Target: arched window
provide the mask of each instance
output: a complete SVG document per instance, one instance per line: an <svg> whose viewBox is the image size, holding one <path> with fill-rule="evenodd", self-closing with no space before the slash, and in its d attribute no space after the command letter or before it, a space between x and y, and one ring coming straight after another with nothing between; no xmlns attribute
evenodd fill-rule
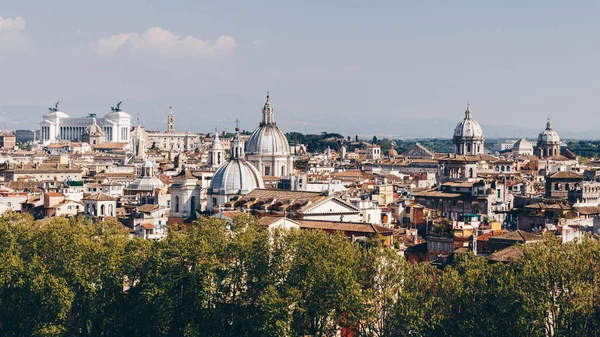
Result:
<svg viewBox="0 0 600 337"><path fill-rule="evenodd" d="M555 190L558 190L556 191L560 190L560 185L561 184L557 183L555 185Z"/></svg>
<svg viewBox="0 0 600 337"><path fill-rule="evenodd" d="M100 207L100 215L103 215L101 216L105 215L105 206L103 203Z"/></svg>
<svg viewBox="0 0 600 337"><path fill-rule="evenodd" d="M94 204L92 204L92 215L95 216L97 215L96 209L96 205Z"/></svg>
<svg viewBox="0 0 600 337"><path fill-rule="evenodd" d="M179 196L175 196L175 212L179 212Z"/></svg>
<svg viewBox="0 0 600 337"><path fill-rule="evenodd" d="M469 177L472 178L474 177L474 173L473 168L470 168L469 171Z"/></svg>
<svg viewBox="0 0 600 337"><path fill-rule="evenodd" d="M114 213L113 206L111 203L108 207L108 215L110 216L114 216Z"/></svg>
<svg viewBox="0 0 600 337"><path fill-rule="evenodd" d="M284 164L281 168L281 175L285 175L286 173L286 167Z"/></svg>
<svg viewBox="0 0 600 337"><path fill-rule="evenodd" d="M194 196L192 196L190 200L190 213L191 215L195 215L196 209L196 197Z"/></svg>
<svg viewBox="0 0 600 337"><path fill-rule="evenodd" d="M568 190L566 191L570 190L570 184L568 183L566 183L565 188L565 190Z"/></svg>

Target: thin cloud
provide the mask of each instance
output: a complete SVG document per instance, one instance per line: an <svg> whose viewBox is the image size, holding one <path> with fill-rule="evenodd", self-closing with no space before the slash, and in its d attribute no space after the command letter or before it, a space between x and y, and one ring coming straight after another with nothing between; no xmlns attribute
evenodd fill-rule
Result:
<svg viewBox="0 0 600 337"><path fill-rule="evenodd" d="M18 16L15 18L4 18L0 15L0 32L8 32L21 31L25 29L25 21L22 17Z"/></svg>
<svg viewBox="0 0 600 337"><path fill-rule="evenodd" d="M120 51L127 51L133 53L141 51L148 52L154 52L163 56L210 56L227 54L232 52L236 49L237 43L233 37L226 35L222 35L214 42L204 40L191 36L184 37L176 35L169 31L158 27L154 27L141 34L135 33L122 33L103 38L92 44L93 49L100 54L113 54Z"/></svg>
<svg viewBox="0 0 600 337"><path fill-rule="evenodd" d="M16 53L18 54L29 51L33 48L33 40L23 33L25 29L25 21L22 17L18 16L14 18L4 18L0 16L0 46L3 52L7 52L10 54Z"/></svg>

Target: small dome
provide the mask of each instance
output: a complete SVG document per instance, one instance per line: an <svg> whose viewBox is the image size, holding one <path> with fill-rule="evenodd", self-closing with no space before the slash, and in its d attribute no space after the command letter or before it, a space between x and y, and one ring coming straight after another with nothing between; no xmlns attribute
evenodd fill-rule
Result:
<svg viewBox="0 0 600 337"><path fill-rule="evenodd" d="M102 129L97 123L96 125L96 120L94 117L93 120L92 124L85 129L84 134L84 135L89 136L105 136L105 132Z"/></svg>
<svg viewBox="0 0 600 337"><path fill-rule="evenodd" d="M465 118L461 122L456 125L454 132L454 137L458 138L475 139L483 139L483 133L482 129L480 125L476 120L472 119L472 113L470 107L471 106L467 106L467 110L465 112Z"/></svg>
<svg viewBox="0 0 600 337"><path fill-rule="evenodd" d="M538 147L539 145L550 144L560 144L560 138L557 132L552 129L552 127L550 119L548 119L546 129L541 132L538 137Z"/></svg>
<svg viewBox="0 0 600 337"><path fill-rule="evenodd" d="M388 156L390 157L394 157L398 156L398 152L393 148L390 148L389 152L388 150Z"/></svg>
<svg viewBox="0 0 600 337"><path fill-rule="evenodd" d="M524 151L533 151L533 144L527 140L525 139L521 139L514 144L512 150L515 151L523 152Z"/></svg>
<svg viewBox="0 0 600 337"><path fill-rule="evenodd" d="M128 190L141 191L152 191L157 189L161 189L165 188L165 184L159 179L153 176L144 176L138 178L131 182L127 188Z"/></svg>
<svg viewBox="0 0 600 337"><path fill-rule="evenodd" d="M264 184L261 176L258 170L250 163L245 160L246 159L232 159L216 171L212 179L208 192L208 194L215 194L232 195L236 194L241 195L246 194L257 188L264 188Z"/></svg>

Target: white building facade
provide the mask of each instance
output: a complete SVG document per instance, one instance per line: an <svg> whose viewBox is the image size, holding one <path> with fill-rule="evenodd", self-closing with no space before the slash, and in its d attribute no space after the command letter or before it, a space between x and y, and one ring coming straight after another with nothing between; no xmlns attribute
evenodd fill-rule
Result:
<svg viewBox="0 0 600 337"><path fill-rule="evenodd" d="M43 144L47 144L63 140L81 141L85 130L95 121L100 126L106 135L105 142L130 142L131 116L117 108L113 108L112 112L107 114L101 118L97 118L95 114L91 114L85 117L71 117L65 113L58 110L58 103L54 108L50 108L49 112L43 115L43 119L40 123L40 139Z"/></svg>

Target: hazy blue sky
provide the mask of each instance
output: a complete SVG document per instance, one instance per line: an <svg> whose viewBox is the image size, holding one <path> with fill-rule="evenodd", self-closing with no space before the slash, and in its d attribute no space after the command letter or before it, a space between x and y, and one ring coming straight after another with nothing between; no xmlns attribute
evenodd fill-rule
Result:
<svg viewBox="0 0 600 337"><path fill-rule="evenodd" d="M102 114L122 99L124 110L135 116L139 112L142 123L153 129L166 129L167 107L173 105L179 130L207 131L216 127L230 129L236 116L241 118L243 128L253 129L258 123L266 89L270 89L278 123L286 131L329 131L347 134L369 133L450 137L455 123L462 119L466 102L470 101L475 117L490 131L494 125L517 125L526 129L524 136L535 136L550 115L556 130L600 135L599 99L600 85L600 3L595 1L289 1L26 1L1 0L0 11L0 121L5 128L35 127L48 106L60 99L62 110L74 117L92 112ZM432 121L442 126L428 130L425 123Z"/></svg>

